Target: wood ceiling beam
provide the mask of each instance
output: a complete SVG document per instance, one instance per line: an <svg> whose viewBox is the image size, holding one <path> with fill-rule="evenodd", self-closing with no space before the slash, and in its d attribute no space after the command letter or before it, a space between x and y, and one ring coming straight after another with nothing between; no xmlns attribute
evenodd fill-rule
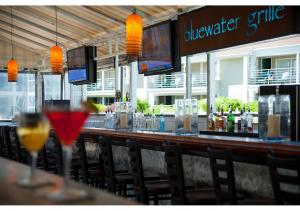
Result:
<svg viewBox="0 0 300 211"><path fill-rule="evenodd" d="M110 20L115 22L119 24L125 25L126 23L127 22L118 19L112 16L106 14L91 6L82 6L87 9L88 9L88 10L93 12L99 14L104 17L110 19Z"/></svg>
<svg viewBox="0 0 300 211"><path fill-rule="evenodd" d="M57 7L57 12L60 13L61 13L72 19L77 20L79 22L97 30L107 32L105 33L110 33L110 31L104 27L98 24L95 24L95 23L88 20L79 16L75 15L72 13L66 10L61 8L62 7ZM47 8L52 8L50 9L55 10L55 6L47 6Z"/></svg>
<svg viewBox="0 0 300 211"><path fill-rule="evenodd" d="M53 16L43 13L42 12L35 9L36 8L31 8L23 7L15 6L17 7L12 7L16 10L18 10L18 11L31 16L38 19L43 21L54 26L56 25L56 22L54 14L53 15ZM82 36L88 36L88 32L83 31L80 27L71 25L66 23L61 20L58 20L58 26L71 33L76 33L81 35Z"/></svg>
<svg viewBox="0 0 300 211"><path fill-rule="evenodd" d="M45 37L38 34L36 34L31 31L29 31L27 30L14 25L11 25L11 24L6 22L2 20L0 20L0 24L2 24L6 26L10 27L12 26L13 28L13 30L15 30L23 32L30 35L34 37L36 37L43 40L47 42L53 43L53 45L55 44L55 40L50 39ZM58 43L58 44L64 47L65 47L63 43L59 42Z"/></svg>
<svg viewBox="0 0 300 211"><path fill-rule="evenodd" d="M137 14L143 17L144 18L145 18L151 21L153 20L153 17L151 15L140 10L134 6L121 6L118 8L124 9L128 11L133 12L135 8Z"/></svg>
<svg viewBox="0 0 300 211"><path fill-rule="evenodd" d="M43 44L27 38L17 34L13 32L13 34L12 32L13 37L17 37L25 41L30 42L36 45L46 49L49 49L49 46ZM11 32L6 30L2 28L0 28L0 31L5 33L9 35L11 34Z"/></svg>
<svg viewBox="0 0 300 211"><path fill-rule="evenodd" d="M30 25L34 27L38 28L49 33L51 33L55 35L56 33L56 31L52 30L40 25L30 21L22 18L18 16L14 15L12 15L13 19L15 19ZM79 44L79 41L70 37L65 35L58 32L57 35L58 37L74 42ZM10 17L11 14L9 12L2 10L1 6L0 9L0 14Z"/></svg>
<svg viewBox="0 0 300 211"><path fill-rule="evenodd" d="M29 51L31 52L29 53L32 53L36 55L40 55L38 56L42 55L38 50L34 49L29 46L24 44L17 41L13 41L13 45L18 47L19 48ZM0 40L3 42L7 43L7 44L11 45L11 41L8 39L2 36L0 36Z"/></svg>

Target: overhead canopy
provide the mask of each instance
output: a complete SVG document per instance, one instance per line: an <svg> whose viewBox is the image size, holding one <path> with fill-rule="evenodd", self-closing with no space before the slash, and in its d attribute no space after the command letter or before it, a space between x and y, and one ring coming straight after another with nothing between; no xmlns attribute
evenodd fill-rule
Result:
<svg viewBox="0 0 300 211"><path fill-rule="evenodd" d="M119 50L120 54L125 53L125 23L126 17L133 12L133 6L57 6L58 26L58 43L65 50L73 48L85 44L96 45L98 50L98 57L111 55L115 52L116 40L119 39ZM43 58L49 58L49 48L55 44L56 27L55 14L55 6L13 6L13 43L15 47L15 56L21 68L36 67L40 68L46 65L41 62ZM144 26L151 25L159 21L165 20L175 16L181 12L193 9L193 7L183 6L136 6L137 13L143 17ZM0 68L5 67L8 59L11 57L10 36L10 6L0 6L0 51L1 59Z"/></svg>

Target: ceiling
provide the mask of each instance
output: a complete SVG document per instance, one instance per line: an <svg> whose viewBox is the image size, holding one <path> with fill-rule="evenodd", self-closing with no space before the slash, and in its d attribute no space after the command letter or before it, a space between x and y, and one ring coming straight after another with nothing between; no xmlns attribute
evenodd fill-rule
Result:
<svg viewBox="0 0 300 211"><path fill-rule="evenodd" d="M13 30L14 58L16 58L21 68L29 68L36 67L41 68L47 66L43 60L47 62L49 57L49 50L51 46L55 45L56 36L55 6L0 6L0 57L1 55L0 68L5 67L8 59L11 57L11 34L10 36L11 24L10 13L12 8L13 18L12 22ZM98 57L108 57L114 54L116 43L120 54L125 53L125 21L127 16L131 14L133 10L133 6L57 6L58 28L58 44L63 47L64 51L82 45L88 44L97 46ZM167 19L176 17L177 14L191 10L197 7L189 6L135 6L137 13L143 17L144 26L150 25Z"/></svg>

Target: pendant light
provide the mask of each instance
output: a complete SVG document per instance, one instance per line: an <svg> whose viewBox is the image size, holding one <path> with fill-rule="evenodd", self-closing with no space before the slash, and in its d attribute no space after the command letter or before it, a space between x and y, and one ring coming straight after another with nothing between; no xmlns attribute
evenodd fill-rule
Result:
<svg viewBox="0 0 300 211"><path fill-rule="evenodd" d="M9 60L7 65L8 69L8 82L17 82L18 76L18 65L16 61L14 60L13 56L14 54L13 49L12 32L12 7L10 8L11 10L11 40L12 56L10 60Z"/></svg>
<svg viewBox="0 0 300 211"><path fill-rule="evenodd" d="M54 74L62 74L63 72L63 53L62 48L57 45L57 7L55 7L56 26L56 45L52 47L51 46L50 53L50 62L53 75Z"/></svg>
<svg viewBox="0 0 300 211"><path fill-rule="evenodd" d="M127 56L135 58L138 58L140 55L141 57L142 47L142 43L143 23L142 18L140 15L136 14L136 9L134 8L133 14L129 15L126 20L126 50Z"/></svg>

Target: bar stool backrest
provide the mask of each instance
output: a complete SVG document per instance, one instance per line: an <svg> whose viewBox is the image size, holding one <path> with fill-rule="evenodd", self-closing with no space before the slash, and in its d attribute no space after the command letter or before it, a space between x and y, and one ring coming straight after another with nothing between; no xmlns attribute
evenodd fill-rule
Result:
<svg viewBox="0 0 300 211"><path fill-rule="evenodd" d="M88 183L89 173L88 169L88 165L86 151L85 142L85 138L83 134L80 134L79 138L78 139L79 152L80 158L81 169L83 180L86 184Z"/></svg>
<svg viewBox="0 0 300 211"><path fill-rule="evenodd" d="M130 169L133 177L133 181L134 189L136 200L145 204L149 204L148 197L145 187L144 173L143 168L141 152L141 148L139 144L134 140L127 140L127 145L129 148L128 152L130 163Z"/></svg>
<svg viewBox="0 0 300 211"><path fill-rule="evenodd" d="M51 134L50 137L52 138L55 150L55 153L57 157L56 156L56 161L57 173L62 176L64 175L63 156L62 146L61 145L56 135L55 134Z"/></svg>
<svg viewBox="0 0 300 211"><path fill-rule="evenodd" d="M21 152L21 147L19 139L17 133L17 127L10 127L10 140L14 139L14 145L10 145L13 146L14 146L15 150L13 151L16 151L16 160L19 162L23 162L23 160Z"/></svg>
<svg viewBox="0 0 300 211"><path fill-rule="evenodd" d="M268 152L268 163L271 177L274 196L277 204L293 204L300 205L300 157L296 158L282 158L276 157L273 152Z"/></svg>
<svg viewBox="0 0 300 211"><path fill-rule="evenodd" d="M9 126L4 126L4 140L5 148L7 156L7 158L11 159L13 158L12 149L11 143L10 134Z"/></svg>
<svg viewBox="0 0 300 211"><path fill-rule="evenodd" d="M108 137L104 136L102 137L98 137L98 142L100 143L101 153L100 155L102 159L103 163L104 170L105 174L105 181L107 184L107 189L111 192L115 193L116 189L116 183L115 174L113 157L112 146L111 140Z"/></svg>
<svg viewBox="0 0 300 211"><path fill-rule="evenodd" d="M208 152L213 179L217 202L217 204L222 204L228 202L231 204L237 204L235 181L233 166L232 155L231 151L227 149L221 150L216 150L211 146L209 147L208 148Z"/></svg>
<svg viewBox="0 0 300 211"><path fill-rule="evenodd" d="M172 197L172 204L187 204L185 192L185 187L184 174L182 160L182 151L180 146L174 144L163 143L163 147L165 154L165 159L167 166L168 179L169 181Z"/></svg>
<svg viewBox="0 0 300 211"><path fill-rule="evenodd" d="M5 134L4 130L5 132L4 128L5 128L4 126L0 126L0 156L5 157L6 153L5 137L4 132Z"/></svg>

